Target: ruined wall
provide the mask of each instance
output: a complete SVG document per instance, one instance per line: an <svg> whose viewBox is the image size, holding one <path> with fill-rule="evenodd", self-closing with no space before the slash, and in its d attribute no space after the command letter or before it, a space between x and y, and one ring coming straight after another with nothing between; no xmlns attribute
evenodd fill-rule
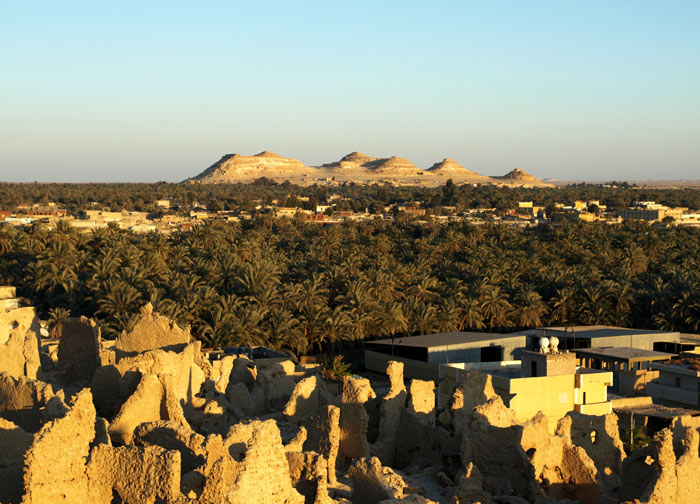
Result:
<svg viewBox="0 0 700 504"><path fill-rule="evenodd" d="M34 437L32 444L24 456L24 474L23 478L25 493L22 504L69 503L75 504L91 502L88 496L88 479L85 471L85 467L91 444L95 435L95 412L90 391L84 388L71 402L69 411L63 417L46 423Z"/></svg>
<svg viewBox="0 0 700 504"><path fill-rule="evenodd" d="M39 370L41 365L39 352L40 344L40 325L33 307L25 307L11 310L6 312L0 311L0 372L5 372L16 378L23 376L33 379L39 378Z"/></svg>
<svg viewBox="0 0 700 504"><path fill-rule="evenodd" d="M60 327L61 338L59 342L57 351L58 367L63 382L68 384L80 381L91 383L95 371L100 364L101 333L95 322L82 316L79 320L74 318L61 322Z"/></svg>
<svg viewBox="0 0 700 504"><path fill-rule="evenodd" d="M378 457L382 463L389 466L393 465L396 452L397 441L400 422L406 406L407 391L404 382L403 367L403 363L394 361L390 361L387 366L386 372L390 380L391 386L390 391L382 399L380 407L379 433L377 439L372 448L372 453Z"/></svg>
<svg viewBox="0 0 700 504"><path fill-rule="evenodd" d="M4 419L0 418L0 463L0 502L9 504L10 503L20 502L23 492L23 482L24 454L29 448L33 441L33 435L24 431L20 427L13 423Z"/></svg>
<svg viewBox="0 0 700 504"><path fill-rule="evenodd" d="M336 484L336 462L339 450L341 434L340 425L341 409L335 406L328 405L321 408L319 412L308 419L305 423L307 434L303 447L304 451L313 451L322 455L327 460L328 480L330 484Z"/></svg>
<svg viewBox="0 0 700 504"><path fill-rule="evenodd" d="M52 386L41 381L29 379L23 376L14 378L6 373L0 373L0 418L4 418L16 424L24 430L30 432L36 432L40 428L43 418L43 411L49 400L54 394Z"/></svg>
<svg viewBox="0 0 700 504"><path fill-rule="evenodd" d="M271 502L283 504L303 504L306 499L292 487L289 469L278 428L273 421L253 422L251 438L246 442L245 457L239 466L228 498L233 502L245 502L249 504L267 504Z"/></svg>
<svg viewBox="0 0 700 504"><path fill-rule="evenodd" d="M340 423L341 431L339 454L344 461L369 456L370 448L367 438L367 430L369 418L364 406L368 400L376 397L368 379L364 378L357 378L346 376L343 382Z"/></svg>
<svg viewBox="0 0 700 504"><path fill-rule="evenodd" d="M118 358L131 356L151 350L161 349L168 351L179 351L191 341L189 328L181 329L171 320L153 312L153 306L149 303L141 309L139 319L130 332L122 332L116 340L115 349Z"/></svg>

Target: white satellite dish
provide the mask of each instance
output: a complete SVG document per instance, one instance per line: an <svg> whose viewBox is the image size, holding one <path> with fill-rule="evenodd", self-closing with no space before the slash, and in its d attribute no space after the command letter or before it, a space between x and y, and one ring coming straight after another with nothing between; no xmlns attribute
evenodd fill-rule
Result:
<svg viewBox="0 0 700 504"><path fill-rule="evenodd" d="M540 353L546 353L550 343L549 339L546 337L541 337L539 340Z"/></svg>
<svg viewBox="0 0 700 504"><path fill-rule="evenodd" d="M559 341L558 337L554 336L550 338L549 343L550 341L551 351L553 353L558 353L558 347Z"/></svg>

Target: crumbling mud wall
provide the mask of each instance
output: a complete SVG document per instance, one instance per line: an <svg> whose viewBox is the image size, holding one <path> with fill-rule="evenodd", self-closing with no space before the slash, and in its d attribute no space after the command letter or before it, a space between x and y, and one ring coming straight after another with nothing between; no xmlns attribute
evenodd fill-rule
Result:
<svg viewBox="0 0 700 504"><path fill-rule="evenodd" d="M622 463L620 497L621 501L648 504L674 503L687 504L698 502L698 476L700 469L700 458L699 454L700 436L697 429L692 427L685 430L679 430L675 433L668 428L658 432L651 444L633 453ZM678 453L674 448L675 443L679 448Z"/></svg>
<svg viewBox="0 0 700 504"><path fill-rule="evenodd" d="M696 502L696 477L700 472L699 422L683 418L659 434L650 445L625 456L615 417L570 414L559 420L554 434L542 413L522 422L494 392L489 375L469 371L455 390L447 411L436 410L435 382L413 380L406 384L401 363L389 362L385 379L346 377L341 390L324 380L315 367L295 365L290 359L259 367L246 357L224 358L216 364L208 361L198 342L189 342L189 333L146 308L135 328L113 345L100 341L98 329L87 320L72 321L63 330L65 338L56 366L44 358L45 370L37 365L35 379L25 374L33 366L22 351L13 373L0 373L0 482L0 501L4 504L60 502L99 504L126 503L228 504L249 503L330 504L339 503L534 503L539 504L639 502ZM30 329L23 331L16 325L23 347L35 337ZM367 438L371 419L371 441Z"/></svg>
<svg viewBox="0 0 700 504"><path fill-rule="evenodd" d="M387 366L386 372L390 380L391 386L390 390L382 399L380 406L379 432L378 437L372 448L372 453L378 457L383 464L391 466L394 462L396 452L400 422L406 407L407 390L405 385L403 372L404 364L400 362L390 361Z"/></svg>
<svg viewBox="0 0 700 504"><path fill-rule="evenodd" d="M368 400L376 397L368 379L345 376L343 383L340 423L341 431L339 454L344 464L350 460L365 457L370 454L370 447L367 437L367 432L369 417L364 405Z"/></svg>
<svg viewBox="0 0 700 504"><path fill-rule="evenodd" d="M24 307L10 310L6 312L0 310L0 372L4 372L17 379L22 376L33 379L40 377L40 328L34 307Z"/></svg>
<svg viewBox="0 0 700 504"><path fill-rule="evenodd" d="M41 381L29 379L23 376L16 378L4 372L0 375L0 417L8 420L16 424L24 430L30 432L36 432L40 427L45 415L45 410L49 400L55 395L51 385Z"/></svg>
<svg viewBox="0 0 700 504"><path fill-rule="evenodd" d="M130 332L122 332L116 340L115 349L118 357L128 357L151 350L161 349L167 351L179 351L191 341L189 328L181 329L171 320L153 312L153 306L149 303L141 309L139 319Z"/></svg>
<svg viewBox="0 0 700 504"><path fill-rule="evenodd" d="M63 382L68 384L83 381L89 384L92 380L94 374L100 363L101 332L94 322L82 316L79 320L74 318L61 322L60 327L61 337L57 349L58 368Z"/></svg>
<svg viewBox="0 0 700 504"><path fill-rule="evenodd" d="M95 411L90 390L83 390L70 402L70 408L63 417L46 423L34 437L32 444L24 456L24 487L25 493L22 504L62 503L76 503L89 502L88 491L88 479L85 470L91 444L95 436Z"/></svg>

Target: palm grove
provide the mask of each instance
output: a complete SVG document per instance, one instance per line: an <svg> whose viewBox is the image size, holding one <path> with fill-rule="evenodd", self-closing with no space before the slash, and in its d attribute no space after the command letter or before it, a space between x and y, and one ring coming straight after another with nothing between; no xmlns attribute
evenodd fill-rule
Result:
<svg viewBox="0 0 700 504"><path fill-rule="evenodd" d="M185 234L137 234L112 228L80 233L61 221L56 227L33 226L22 230L0 225L0 284L16 285L20 294L54 324L65 317L84 315L95 318L108 338L132 326L142 305L151 302L155 310L192 329L193 334L209 346L262 345L299 355L346 346L365 339L459 330L507 331L544 325L601 324L700 332L700 260L698 254L700 230L677 227L656 227L643 224L607 226L577 223L519 229L493 224L475 226L465 223L438 225L397 222L352 222L324 227L300 221L263 216L239 223L208 222Z"/></svg>

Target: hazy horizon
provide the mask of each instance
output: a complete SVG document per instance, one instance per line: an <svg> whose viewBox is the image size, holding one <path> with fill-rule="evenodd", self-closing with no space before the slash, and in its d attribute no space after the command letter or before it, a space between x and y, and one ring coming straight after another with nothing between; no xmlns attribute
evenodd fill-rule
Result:
<svg viewBox="0 0 700 504"><path fill-rule="evenodd" d="M518 167L538 177L573 181L700 179L700 34L696 28L700 13L697 2L552 2L481 4L459 2L305 3L261 2L256 5L214 2L196 6L185 2L152 2L145 4L130 1L114 4L33 2L2 5L1 16L0 181L13 182L178 182L199 173L227 153L255 154L266 149L316 167L357 150L376 157L400 156L425 169L446 156L483 175L502 175Z"/></svg>

